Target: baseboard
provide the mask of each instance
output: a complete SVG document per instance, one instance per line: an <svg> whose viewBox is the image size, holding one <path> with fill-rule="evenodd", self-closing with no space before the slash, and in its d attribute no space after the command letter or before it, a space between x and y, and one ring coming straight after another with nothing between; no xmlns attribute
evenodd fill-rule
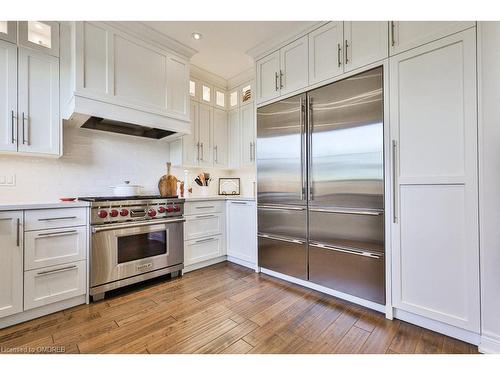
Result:
<svg viewBox="0 0 500 375"><path fill-rule="evenodd" d="M229 256L227 256L227 261L243 266L251 269L256 271L257 273L256 264L251 262L250 262L237 258Z"/></svg>
<svg viewBox="0 0 500 375"><path fill-rule="evenodd" d="M309 288L332 296L357 304L371 309L385 314L386 310L385 306L357 297L344 293L307 281L283 274L267 269L261 267L260 271L265 274Z"/></svg>
<svg viewBox="0 0 500 375"><path fill-rule="evenodd" d="M0 319L0 329L34 319L43 316L47 315L72 307L86 303L87 295L81 295L64 301L58 302L48 305L29 310L13 315L5 317Z"/></svg>
<svg viewBox="0 0 500 375"><path fill-rule="evenodd" d="M189 265L184 267L184 268L181 273L186 273L215 264L223 262L227 260L227 258L225 255L219 257L204 261Z"/></svg>
<svg viewBox="0 0 500 375"><path fill-rule="evenodd" d="M477 346L480 342L480 334L473 332L457 327L428 318L412 313L400 309L394 308L394 317L400 320L440 333Z"/></svg>
<svg viewBox="0 0 500 375"><path fill-rule="evenodd" d="M480 339L480 343L478 347L478 348L481 353L490 354L500 354L500 337L491 337L482 335Z"/></svg>

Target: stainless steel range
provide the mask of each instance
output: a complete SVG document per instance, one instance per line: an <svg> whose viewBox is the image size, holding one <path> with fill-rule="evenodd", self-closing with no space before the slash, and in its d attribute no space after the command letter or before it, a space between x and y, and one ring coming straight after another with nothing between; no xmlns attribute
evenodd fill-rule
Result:
<svg viewBox="0 0 500 375"><path fill-rule="evenodd" d="M176 198L164 198L157 196L139 196L137 197L83 197L78 200L91 202L91 215L90 220L91 230L90 271L90 293L94 301L104 298L105 292L124 286L170 273L176 276L183 268L184 251L183 232L183 211L184 200Z"/></svg>

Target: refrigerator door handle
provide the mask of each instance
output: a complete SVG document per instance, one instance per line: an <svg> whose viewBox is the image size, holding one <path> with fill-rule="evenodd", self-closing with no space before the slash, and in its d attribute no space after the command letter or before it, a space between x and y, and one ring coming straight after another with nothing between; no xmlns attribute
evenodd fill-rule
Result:
<svg viewBox="0 0 500 375"><path fill-rule="evenodd" d="M308 176L308 200L313 201L312 175L312 144L313 122L313 103L312 99L309 95L307 98L307 144L308 166L307 170Z"/></svg>
<svg viewBox="0 0 500 375"><path fill-rule="evenodd" d="M306 152L307 148L306 143L306 130L305 125L306 116L304 99L302 96L300 99L300 117L301 139L301 199L303 202L306 198L306 182L307 178L306 173Z"/></svg>
<svg viewBox="0 0 500 375"><path fill-rule="evenodd" d="M392 206L393 214L393 223L397 223L398 219L397 210L397 181L396 183L397 175L397 168L396 170L397 164L397 144L396 140L392 140L392 182L393 186L392 197L393 208Z"/></svg>
<svg viewBox="0 0 500 375"><path fill-rule="evenodd" d="M287 206L269 205L258 205L257 209L263 209L282 210L288 210L301 211L305 210L305 207L295 207Z"/></svg>
<svg viewBox="0 0 500 375"><path fill-rule="evenodd" d="M383 215L383 211L369 210L363 210L333 209L311 208L310 211L315 212L333 213L338 214L344 214L363 215L378 216Z"/></svg>
<svg viewBox="0 0 500 375"><path fill-rule="evenodd" d="M281 241L290 243L301 244L305 244L305 241L293 239L286 238L277 236L264 234L262 233L258 233L258 237L265 238L273 240Z"/></svg>
<svg viewBox="0 0 500 375"><path fill-rule="evenodd" d="M376 259L380 259L382 255L364 250L358 249L347 249L333 246L321 243L310 242L309 245L310 246L324 249L329 250L346 253L349 254L362 256L371 258Z"/></svg>

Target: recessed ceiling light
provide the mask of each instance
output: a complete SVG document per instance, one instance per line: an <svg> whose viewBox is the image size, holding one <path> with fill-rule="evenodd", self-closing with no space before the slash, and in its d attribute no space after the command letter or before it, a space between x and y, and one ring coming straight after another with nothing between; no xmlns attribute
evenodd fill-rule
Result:
<svg viewBox="0 0 500 375"><path fill-rule="evenodd" d="M192 33L192 35L193 39L198 40L200 40L202 38L202 34L198 33L199 32L196 32Z"/></svg>

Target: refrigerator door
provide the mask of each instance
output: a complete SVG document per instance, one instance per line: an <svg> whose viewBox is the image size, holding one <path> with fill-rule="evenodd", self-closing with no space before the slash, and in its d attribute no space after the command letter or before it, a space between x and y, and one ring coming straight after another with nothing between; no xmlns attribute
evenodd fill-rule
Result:
<svg viewBox="0 0 500 375"><path fill-rule="evenodd" d="M306 188L305 141L305 105L306 95L303 94L280 101L258 109L257 114L257 145L256 149L257 177L257 204L284 205L306 205L306 199L305 192Z"/></svg>
<svg viewBox="0 0 500 375"><path fill-rule="evenodd" d="M381 210L384 206L383 189L383 69L379 67L320 88L308 93L309 163L309 206L325 208L357 208Z"/></svg>

